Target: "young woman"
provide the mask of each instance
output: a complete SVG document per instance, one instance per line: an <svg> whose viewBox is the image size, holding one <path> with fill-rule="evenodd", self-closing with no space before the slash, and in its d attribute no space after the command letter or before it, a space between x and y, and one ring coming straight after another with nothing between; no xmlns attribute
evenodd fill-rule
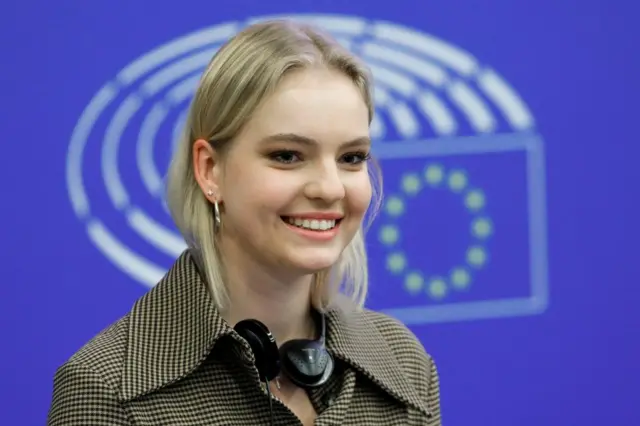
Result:
<svg viewBox="0 0 640 426"><path fill-rule="evenodd" d="M171 164L168 179L168 203L173 217L189 246L157 286L136 302L131 312L89 342L57 371L48 425L58 425L416 425L440 425L439 386L435 364L412 333L398 321L363 308L367 287L367 269L363 230L363 219L380 204L379 171L370 159L369 127L373 113L370 76L363 64L320 31L294 22L272 21L249 26L219 50L204 73L192 103L184 135Z"/></svg>

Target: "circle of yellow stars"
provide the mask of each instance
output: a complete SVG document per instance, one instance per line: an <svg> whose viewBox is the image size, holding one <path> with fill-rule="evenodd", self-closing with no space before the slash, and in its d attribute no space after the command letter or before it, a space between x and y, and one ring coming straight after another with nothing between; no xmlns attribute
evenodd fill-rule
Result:
<svg viewBox="0 0 640 426"><path fill-rule="evenodd" d="M387 198L383 210L390 219L398 220L406 211L406 199L414 197L425 187L436 188L444 188L462 197L466 209L473 214L469 231L475 240L466 250L464 263L453 267L444 275L427 276L422 271L410 268L406 258L399 245L401 235L399 226L394 223L385 224L380 228L378 236L380 241L391 250L386 257L386 268L393 274L402 276L405 290L414 296L425 292L432 300L442 300L452 291L464 291L470 287L472 280L472 271L483 268L488 260L488 253L483 244L494 232L493 224L490 218L483 213L486 202L485 194L481 189L470 187L466 170L460 169L446 170L442 165L432 163L425 167L422 174L413 172L407 173L402 177L400 195L392 195Z"/></svg>

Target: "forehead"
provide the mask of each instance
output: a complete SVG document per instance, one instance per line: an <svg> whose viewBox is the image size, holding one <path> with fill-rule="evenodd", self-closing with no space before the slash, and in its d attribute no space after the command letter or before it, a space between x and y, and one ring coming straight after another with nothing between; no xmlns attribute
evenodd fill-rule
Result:
<svg viewBox="0 0 640 426"><path fill-rule="evenodd" d="M314 69L295 72L285 77L272 95L263 102L247 125L247 131L256 137L279 133L294 133L320 140L344 140L368 136L368 109L361 93L352 81L346 76L336 71Z"/></svg>

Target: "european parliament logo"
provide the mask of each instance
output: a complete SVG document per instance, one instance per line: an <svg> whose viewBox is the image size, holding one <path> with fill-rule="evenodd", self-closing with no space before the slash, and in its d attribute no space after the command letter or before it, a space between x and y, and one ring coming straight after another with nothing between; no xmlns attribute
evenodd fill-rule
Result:
<svg viewBox="0 0 640 426"><path fill-rule="evenodd" d="M331 32L345 46L369 63L374 76L377 116L372 125L373 150L384 170L385 205L368 235L371 281L369 307L388 313L409 324L537 314L545 310L548 302L546 223L543 143L527 105L496 70L484 65L467 52L433 36L392 23L338 15L286 15L290 18L311 22ZM274 16L220 24L187 35L159 47L127 65L95 94L81 115L71 137L67 163L68 192L75 214L86 225L88 237L101 253L123 272L144 286L154 286L186 246L174 226L164 204L164 175L200 75L218 48L245 25Z"/></svg>

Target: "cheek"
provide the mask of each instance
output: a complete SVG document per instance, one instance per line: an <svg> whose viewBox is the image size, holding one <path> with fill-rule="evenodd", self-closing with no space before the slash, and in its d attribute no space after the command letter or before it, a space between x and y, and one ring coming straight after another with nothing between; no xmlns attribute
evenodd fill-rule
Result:
<svg viewBox="0 0 640 426"><path fill-rule="evenodd" d="M228 193L228 204L233 205L232 211L245 218L253 218L257 215L263 216L267 213L277 212L289 203L292 196L295 192L295 183L294 179L288 179L276 170L257 166L251 168L244 167L241 173L234 174L226 189Z"/></svg>
<svg viewBox="0 0 640 426"><path fill-rule="evenodd" d="M349 209L351 214L357 216L364 216L365 213L370 204L372 197L372 187L370 179L366 171L365 171L356 175L345 184Z"/></svg>

